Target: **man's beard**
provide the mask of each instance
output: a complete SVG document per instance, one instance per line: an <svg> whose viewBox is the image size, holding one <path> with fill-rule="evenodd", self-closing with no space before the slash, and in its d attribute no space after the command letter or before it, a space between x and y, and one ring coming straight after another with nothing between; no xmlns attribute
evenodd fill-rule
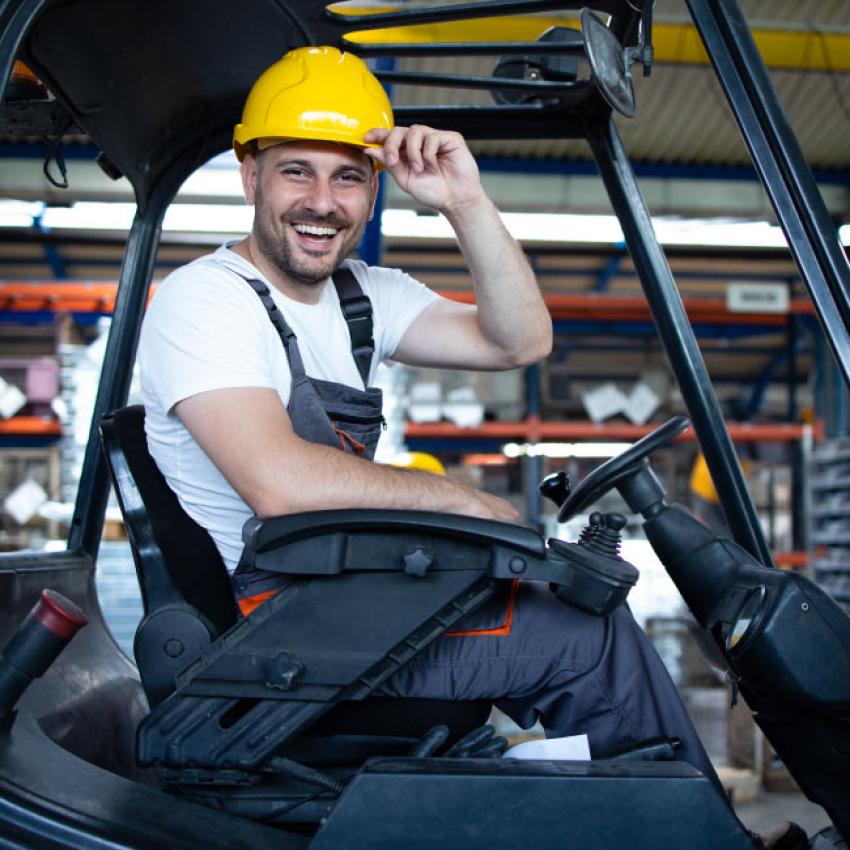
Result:
<svg viewBox="0 0 850 850"><path fill-rule="evenodd" d="M359 241L365 227L365 221L355 228L350 228L350 223L335 216L320 217L305 213L290 213L281 221L283 233L276 232L274 228L268 225L262 214L256 216L253 232L256 243L263 256L283 277L301 285L314 286L324 282L339 266ZM336 253L317 258L309 264L298 260L286 232L291 226L291 221L341 228L345 228L341 235L333 238L341 238Z"/></svg>

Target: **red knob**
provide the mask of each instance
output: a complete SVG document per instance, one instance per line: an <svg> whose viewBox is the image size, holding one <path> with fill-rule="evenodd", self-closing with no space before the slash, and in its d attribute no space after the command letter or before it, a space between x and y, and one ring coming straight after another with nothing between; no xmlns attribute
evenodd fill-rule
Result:
<svg viewBox="0 0 850 850"><path fill-rule="evenodd" d="M66 597L53 590L47 589L42 591L41 596L32 613L34 618L57 636L67 641L71 639L82 626L86 625L88 621L82 610L74 603Z"/></svg>

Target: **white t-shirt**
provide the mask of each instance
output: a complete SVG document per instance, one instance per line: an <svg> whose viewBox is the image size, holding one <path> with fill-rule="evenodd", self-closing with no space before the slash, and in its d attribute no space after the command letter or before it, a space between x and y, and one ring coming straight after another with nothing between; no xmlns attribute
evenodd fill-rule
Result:
<svg viewBox="0 0 850 850"><path fill-rule="evenodd" d="M289 402L290 372L283 345L259 298L239 274L265 281L277 306L296 335L307 375L360 388L364 387L351 354L350 337L333 283L328 279L317 304L306 304L289 299L266 281L257 269L226 246L174 271L161 284L147 312L142 328L138 354L148 447L161 472L189 515L210 532L229 570L234 570L242 550L241 529L252 512L176 417L173 408L179 401L202 392L224 388L259 387L276 389L284 406ZM370 267L359 261L349 261L349 266L372 304L375 353L369 378L371 384L378 363L391 357L412 321L439 296L397 269Z"/></svg>

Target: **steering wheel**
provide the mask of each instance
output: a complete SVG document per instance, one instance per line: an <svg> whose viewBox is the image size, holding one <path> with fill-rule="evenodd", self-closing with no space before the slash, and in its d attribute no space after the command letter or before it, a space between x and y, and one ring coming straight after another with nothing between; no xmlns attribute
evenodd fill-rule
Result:
<svg viewBox="0 0 850 850"><path fill-rule="evenodd" d="M674 438L684 431L690 423L686 416L675 416L641 439L619 455L610 459L597 468L581 481L561 505L558 514L558 522L564 522L598 499L620 481L635 473L642 465L649 454L670 444Z"/></svg>

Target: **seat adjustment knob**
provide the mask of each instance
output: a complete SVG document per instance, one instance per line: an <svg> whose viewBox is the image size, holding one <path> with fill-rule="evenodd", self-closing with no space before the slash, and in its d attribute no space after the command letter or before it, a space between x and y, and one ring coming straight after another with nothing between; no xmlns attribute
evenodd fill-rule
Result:
<svg viewBox="0 0 850 850"><path fill-rule="evenodd" d="M408 575L420 578L424 577L428 570L434 562L434 555L422 547L418 547L410 552L406 553L401 557L404 565L404 572Z"/></svg>

